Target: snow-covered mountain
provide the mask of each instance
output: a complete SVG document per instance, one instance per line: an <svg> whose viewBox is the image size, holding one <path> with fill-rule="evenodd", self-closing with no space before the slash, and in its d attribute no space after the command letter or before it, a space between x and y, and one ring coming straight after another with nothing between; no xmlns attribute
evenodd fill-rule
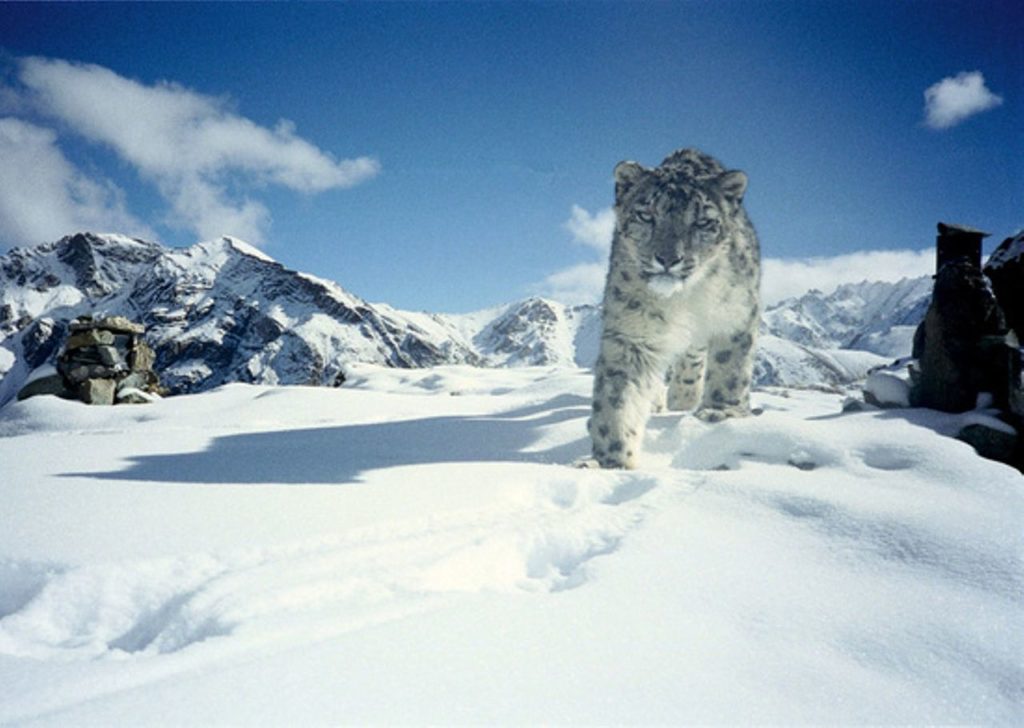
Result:
<svg viewBox="0 0 1024 728"><path fill-rule="evenodd" d="M164 384L174 393L201 391L233 381L269 384L338 385L351 364L365 363L404 368L457 364L484 366L590 366L597 357L601 311L595 306L570 306L537 297L472 314L452 315L409 312L365 301L332 282L288 269L242 241L227 237L178 250L124 236L81 233L33 248L17 249L0 258L0 405L12 398L33 369L54 359L71 320L82 314L122 315L145 324ZM767 312L755 379L761 385L834 387L860 378L870 366L909 351L909 338L926 305L931 281L926 278L894 284L866 283L843 287L828 296L815 292L782 303Z"/></svg>
<svg viewBox="0 0 1024 728"><path fill-rule="evenodd" d="M930 275L893 282L863 282L843 285L828 294L813 290L799 297L785 300L767 309L763 316L765 332L804 346L820 349L851 349L867 351L888 357L897 357L909 355L915 329L923 318L930 302L933 281Z"/></svg>
<svg viewBox="0 0 1024 728"><path fill-rule="evenodd" d="M447 363L479 363L479 358L444 321L428 315L407 315L385 306L374 306L329 281L292 271L239 240L226 238L177 250L123 236L80 234L31 249L16 249L0 259L0 376L0 403L13 395L29 370L53 358L69 321L81 314L123 315L145 324L164 384L175 392L199 391L230 381L330 385L340 383L346 364L355 361L399 367L419 367Z"/></svg>
<svg viewBox="0 0 1024 728"><path fill-rule="evenodd" d="M529 366L534 365L591 366L597 357L600 334L600 308L592 305L569 306L547 299L535 297L508 305L470 314L446 316L455 325L465 339L489 366Z"/></svg>

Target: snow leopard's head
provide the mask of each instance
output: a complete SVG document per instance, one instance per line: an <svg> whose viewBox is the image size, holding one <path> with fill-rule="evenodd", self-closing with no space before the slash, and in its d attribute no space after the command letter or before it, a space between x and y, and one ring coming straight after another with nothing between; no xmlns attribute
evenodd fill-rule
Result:
<svg viewBox="0 0 1024 728"><path fill-rule="evenodd" d="M615 168L617 233L618 245L627 247L626 256L638 276L660 295L671 295L721 251L735 230L735 222L747 184L747 176L741 171L726 171L715 159L694 150L683 150L672 155L659 167L650 169L629 161L621 163Z"/></svg>

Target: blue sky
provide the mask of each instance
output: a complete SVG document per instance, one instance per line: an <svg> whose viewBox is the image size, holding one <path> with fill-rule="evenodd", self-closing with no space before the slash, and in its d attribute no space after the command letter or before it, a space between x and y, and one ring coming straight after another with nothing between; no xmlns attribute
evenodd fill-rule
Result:
<svg viewBox="0 0 1024 728"><path fill-rule="evenodd" d="M932 2L424 3L294 4L0 4L0 249L50 240L81 227L145 235L176 247L223 233L246 238L286 265L332 279L360 296L413 310L469 311L539 293L579 301L599 294L612 194L611 170L623 158L654 166L676 147L697 146L750 175L746 205L761 237L769 298L843 280L927 272L937 220L960 222L993 232L989 247L1024 226L1024 13L1017 2Z"/></svg>

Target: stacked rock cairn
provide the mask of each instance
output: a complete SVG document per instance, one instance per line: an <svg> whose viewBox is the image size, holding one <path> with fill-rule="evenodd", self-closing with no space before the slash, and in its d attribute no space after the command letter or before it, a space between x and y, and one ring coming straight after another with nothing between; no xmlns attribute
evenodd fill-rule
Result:
<svg viewBox="0 0 1024 728"><path fill-rule="evenodd" d="M69 336L57 363L57 370L69 395L89 404L142 403L152 401L159 388L159 380L153 369L156 354L143 338L144 327L120 316L95 319L84 315L71 323Z"/></svg>

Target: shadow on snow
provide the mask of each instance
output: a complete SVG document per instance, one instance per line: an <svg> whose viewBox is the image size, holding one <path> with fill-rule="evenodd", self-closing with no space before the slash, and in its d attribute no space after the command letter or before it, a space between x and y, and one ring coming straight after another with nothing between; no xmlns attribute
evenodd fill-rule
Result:
<svg viewBox="0 0 1024 728"><path fill-rule="evenodd" d="M508 462L568 464L590 451L586 436L545 450L523 452L540 440L543 428L589 415L589 399L573 395L562 395L539 405L490 416L444 416L404 421L229 435L215 438L204 451L130 457L128 467L120 471L65 473L63 477L84 477L101 479L183 483L267 484L336 484L356 482L368 471L398 466L468 462Z"/></svg>

